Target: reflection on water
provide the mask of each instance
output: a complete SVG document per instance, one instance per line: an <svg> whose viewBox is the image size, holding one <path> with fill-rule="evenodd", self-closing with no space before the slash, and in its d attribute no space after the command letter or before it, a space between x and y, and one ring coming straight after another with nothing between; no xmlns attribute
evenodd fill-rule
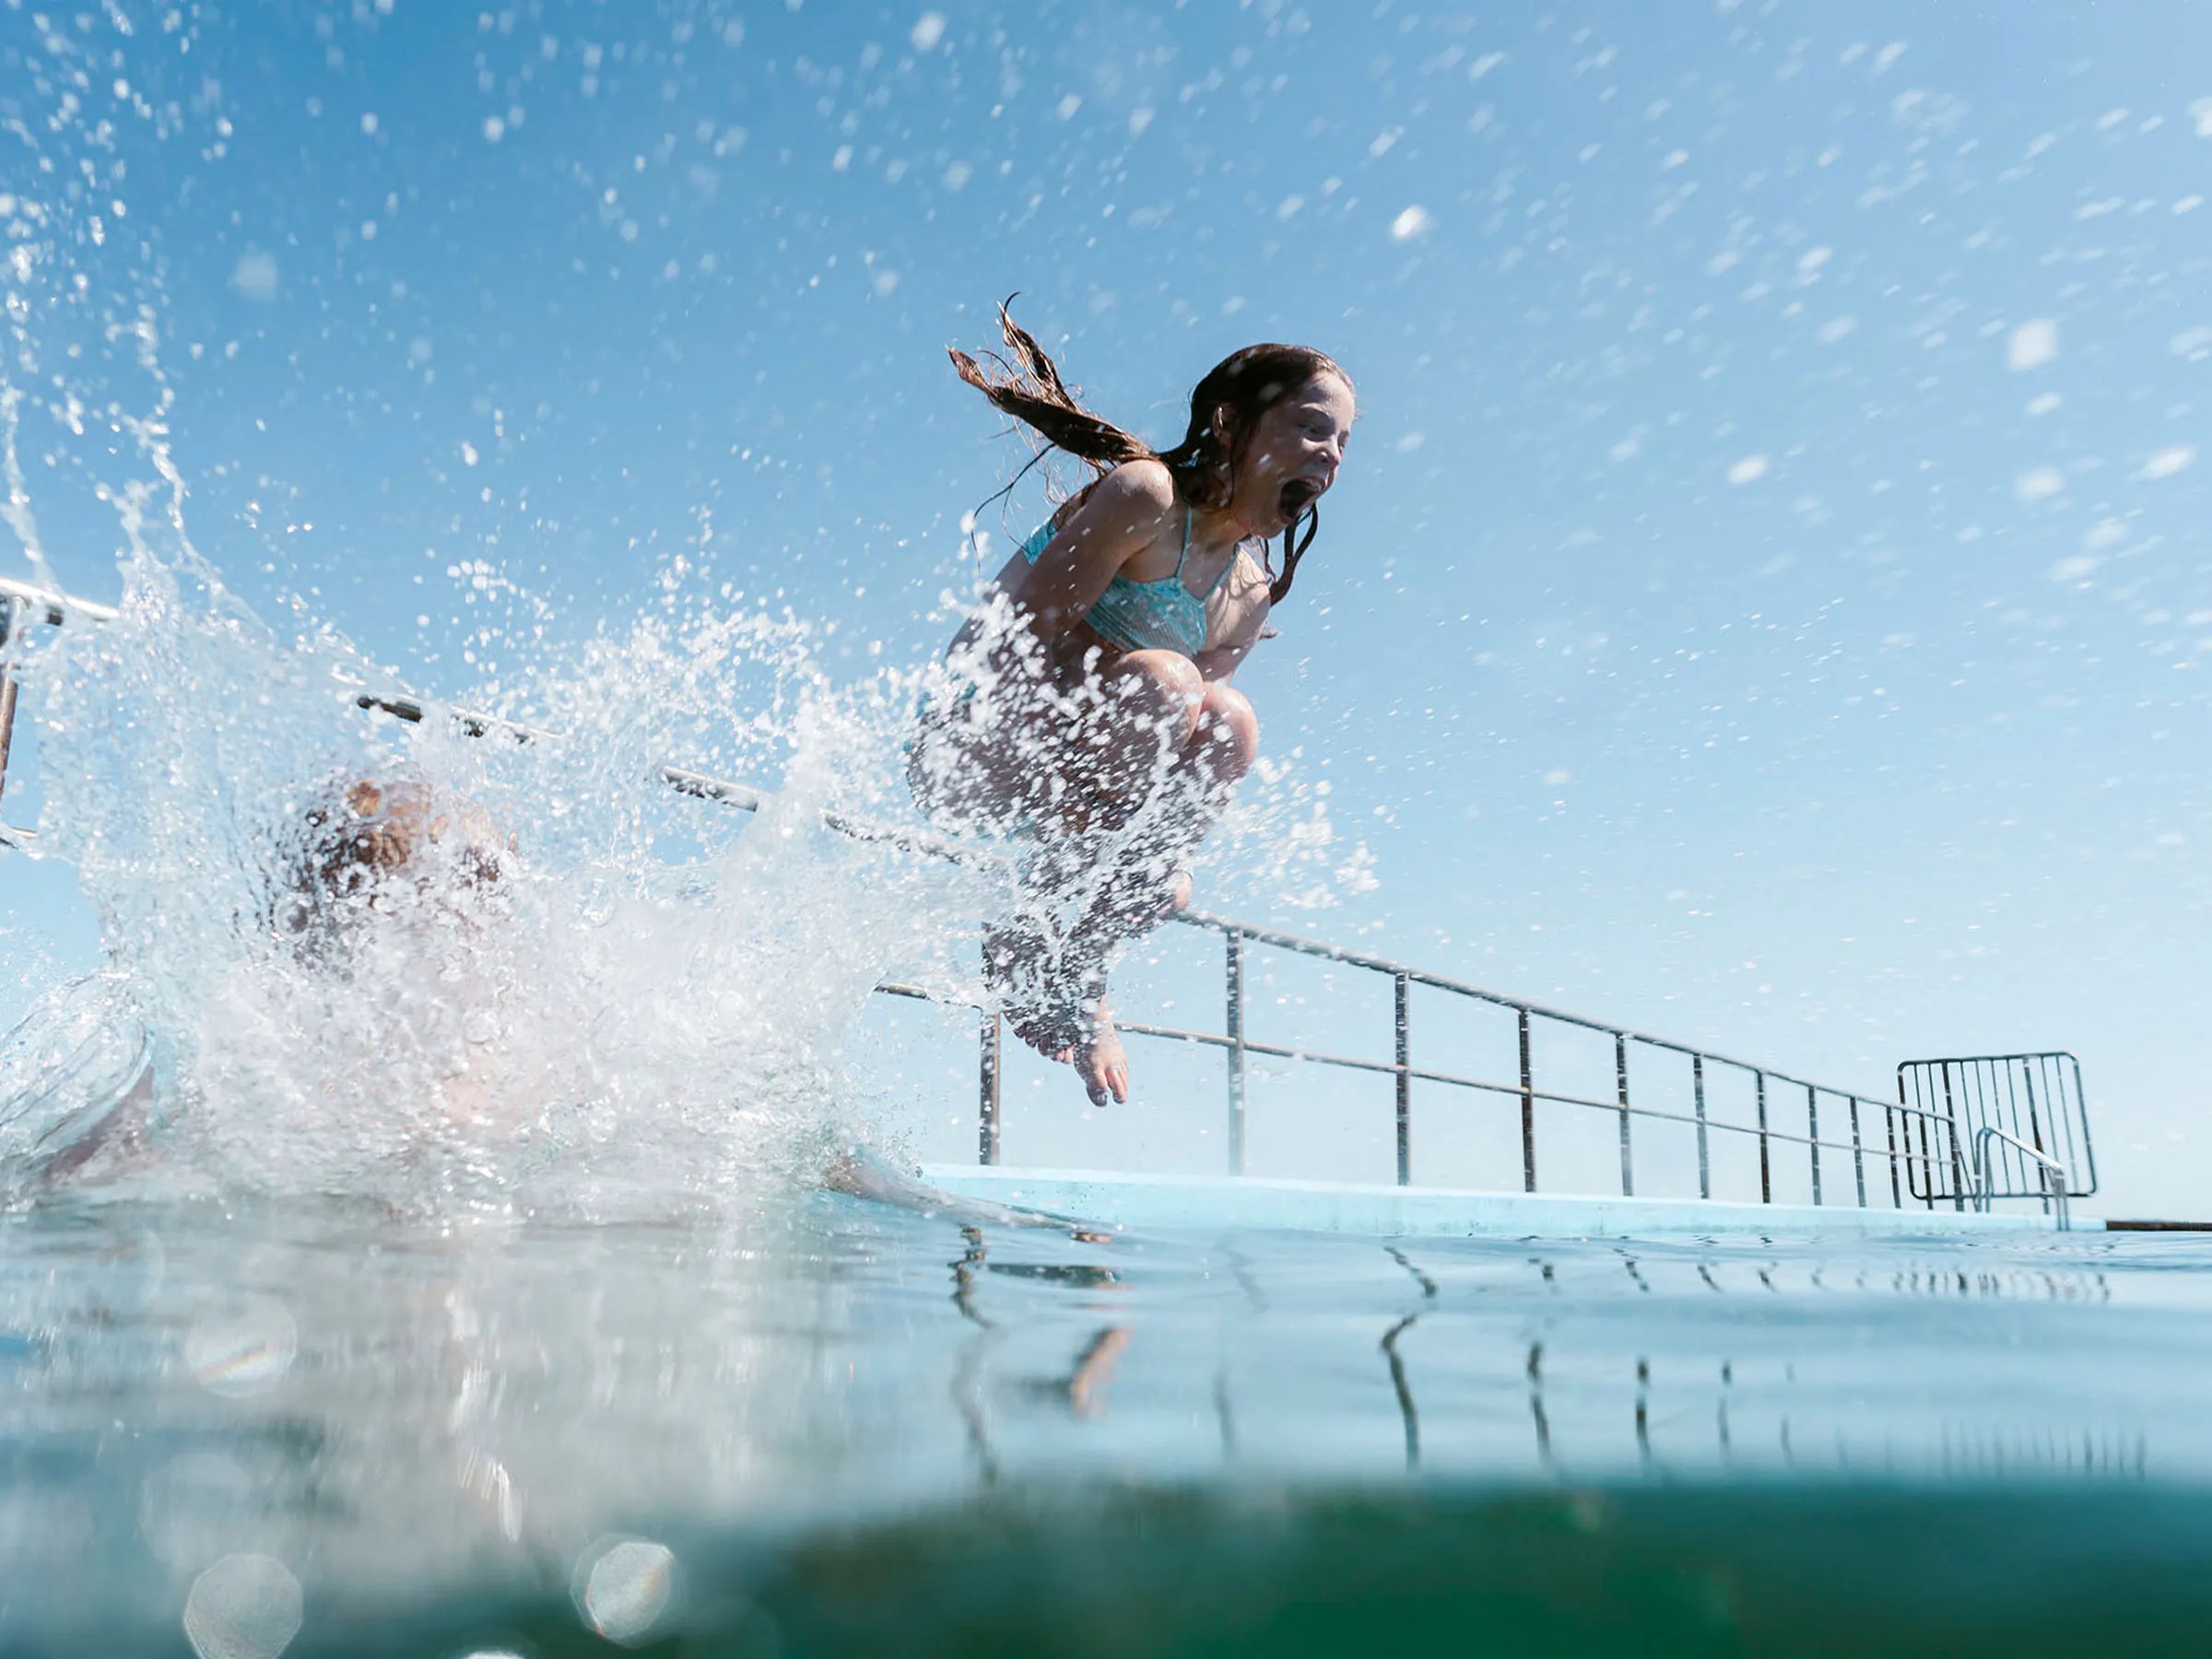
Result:
<svg viewBox="0 0 2212 1659"><path fill-rule="evenodd" d="M707 1226L399 1223L363 1206L246 1214L186 1205L35 1213L12 1218L0 1256L0 1368L6 1375L0 1556L11 1564L0 1650L174 1637L190 1604L242 1630L280 1630L296 1583L308 1643L355 1616L560 1598L568 1626L642 1641L707 1594L689 1553L782 1547L1002 1496L1128 1488L1236 1493L1458 1489L1590 1491L1663 1486L2041 1488L2051 1482L2196 1484L2212 1473L2212 1430L2169 1380L2198 1371L2212 1339L2190 1241L2081 1236L2010 1241L1385 1242L1281 1235L1084 1239L1036 1229L958 1227L835 1196Z"/></svg>

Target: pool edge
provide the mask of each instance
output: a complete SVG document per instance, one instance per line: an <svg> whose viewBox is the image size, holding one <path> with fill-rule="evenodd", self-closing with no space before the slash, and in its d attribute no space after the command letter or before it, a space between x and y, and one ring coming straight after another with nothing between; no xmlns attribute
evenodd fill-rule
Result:
<svg viewBox="0 0 2212 1659"><path fill-rule="evenodd" d="M2057 1218L2042 1215L1860 1208L1838 1206L1763 1205L1708 1200L1618 1198L1447 1189L1272 1178L1171 1175L955 1164L924 1164L919 1172L924 1182L954 1195L1051 1214L1112 1229L1225 1228L1393 1237L1631 1237L1670 1234L1838 1234L1915 1236L2058 1230ZM2101 1218L2074 1217L2070 1231L2103 1231Z"/></svg>

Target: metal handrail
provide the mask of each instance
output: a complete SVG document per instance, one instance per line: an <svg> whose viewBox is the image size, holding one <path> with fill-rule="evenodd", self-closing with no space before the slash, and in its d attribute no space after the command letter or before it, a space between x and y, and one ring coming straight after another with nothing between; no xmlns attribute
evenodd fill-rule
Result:
<svg viewBox="0 0 2212 1659"><path fill-rule="evenodd" d="M1615 1112L1620 1124L1622 1194L1634 1194L1631 1119L1641 1117L1689 1125L1697 1134L1700 1198L1712 1197L1709 1136L1712 1130L1756 1136L1760 1148L1760 1202L1772 1203L1774 1143L1806 1147L1813 1203L1824 1202L1820 1152L1850 1153L1856 1203L1868 1205L1865 1164L1869 1155L1888 1164L1893 1206L1904 1206L1908 1176L1928 1160L1950 1157L1957 1129L1942 1113L1825 1085L1724 1054L1524 999L1386 959L1204 912L1191 911L1173 919L1226 936L1227 1030L1221 1034L1117 1020L1124 1032L1222 1048L1229 1058L1230 1172L1241 1174L1246 1056L1255 1053L1391 1076L1397 1084L1397 1181L1411 1184L1410 1084L1417 1079L1511 1096L1520 1101L1524 1189L1537 1191L1535 1108L1538 1103L1569 1105ZM1394 982L1396 1058L1391 1062L1352 1058L1256 1041L1244 1033L1242 994L1247 940L1390 976ZM1478 1079L1417 1066L1411 1063L1408 988L1418 983L1515 1013L1521 1072L1517 1084ZM1618 1095L1607 1101L1537 1088L1534 1077L1531 1029L1539 1020L1614 1038ZM1695 1110L1686 1113L1634 1105L1630 1097L1628 1055L1632 1043L1690 1060ZM1752 1078L1759 1110L1755 1125L1717 1120L1706 1111L1707 1065L1730 1068ZM1799 1135L1771 1124L1768 1113L1769 1084L1805 1091L1808 1133ZM1820 1135L1818 1112L1823 1094L1845 1105L1853 1135L1848 1142ZM1863 1111L1879 1109L1885 1131L1883 1145L1866 1143Z"/></svg>
<svg viewBox="0 0 2212 1659"><path fill-rule="evenodd" d="M1888 1160L1893 1205L1924 1198L1919 1171L1958 1159L1958 1127L1945 1113L1828 1086L1715 1052L1518 997L1377 956L1194 910L1172 920L1224 937L1226 1030L1220 1034L1128 1020L1118 1027L1129 1034L1221 1048L1228 1059L1229 1160L1232 1173L1243 1172L1247 1061L1253 1054L1388 1076L1395 1082L1397 1181L1409 1185L1412 1172L1412 1083L1431 1083L1512 1098L1519 1103L1524 1190L1537 1189L1536 1108L1541 1102L1614 1112L1618 1119L1622 1194L1635 1192L1631 1120L1641 1117L1695 1128L1700 1198L1712 1197L1709 1136L1712 1130L1758 1137L1761 1203L1773 1202L1773 1146L1806 1147L1813 1203L1823 1203L1822 1151L1851 1155L1858 1206L1867 1206L1865 1159ZM1394 993L1394 1058L1387 1063L1255 1041L1244 1031L1244 952L1248 942L1390 976ZM1410 989L1418 985L1510 1011L1516 1016L1520 1077L1512 1083L1467 1077L1412 1064ZM1606 1100L1537 1087L1532 1035L1538 1021L1614 1039L1617 1098ZM996 1010L967 995L887 982L876 988L883 994L979 1009L979 1156L985 1164L998 1160L1003 1086L1002 1019ZM820 821L837 833L964 865L1010 870L1005 855L925 830L880 824L824 809ZM1690 1060L1694 1105L1688 1114L1631 1102L1629 1059L1631 1045ZM0 647L20 609L55 626L73 614L98 621L114 618L113 609L0 578ZM677 792L752 813L774 799L770 791L665 765L657 775ZM1707 1066L1728 1068L1753 1079L1757 1106L1755 1125L1713 1119L1707 1112ZM523 744L557 741L559 735L474 711L450 706L442 711L469 736L501 733ZM1807 1134L1801 1135L1769 1123L1770 1085L1805 1092ZM357 706L418 724L438 704L364 690L354 698ZM1823 1094L1847 1106L1851 1140L1822 1138L1818 1115ZM1869 1147L1863 1135L1862 1107L1881 1108L1886 1143ZM0 712L12 712L13 679L0 667ZM0 720L0 787L4 787L6 725ZM29 833L0 829L0 845Z"/></svg>
<svg viewBox="0 0 2212 1659"><path fill-rule="evenodd" d="M1898 1098L1942 1113L1955 1124L1954 1147L1959 1147L1985 1122L2027 1138L2037 1150L2056 1158L2065 1171L2062 1182L2069 1199L2092 1196L2099 1189L2093 1138L2088 1119L2078 1058L2064 1049L2015 1053L1925 1059L1900 1063L1897 1069ZM1917 1167L1914 1196L1937 1199L1975 1195L1964 1157L1949 1164ZM2035 1196L2034 1193L2014 1192L2006 1196Z"/></svg>
<svg viewBox="0 0 2212 1659"><path fill-rule="evenodd" d="M992 868L1010 868L1010 862L1001 855L931 831L876 822L825 808L818 815L825 827L850 839L894 845L949 863ZM660 780L679 794L751 812L759 812L775 798L772 793L749 784L665 764L656 771ZM444 712L466 735L478 737L498 730L524 744L559 741L561 735L477 712L452 706ZM411 724L421 723L429 705L417 699L384 697L363 690L352 700L359 709L387 712Z"/></svg>
<svg viewBox="0 0 2212 1659"><path fill-rule="evenodd" d="M1409 982L1599 1034L1615 1036L1659 1050L1763 1076L1770 1082L1810 1088L1870 1104L1900 1105L1880 1097L1860 1095L1714 1051L1584 1016L1381 958L1206 912L1192 911L1174 915L1175 922L1242 938L1267 946L1404 978ZM1939 1119L1941 1114L1899 1106L1910 1114ZM1594 1102L1615 1110L1618 1102Z"/></svg>
<svg viewBox="0 0 2212 1659"><path fill-rule="evenodd" d="M34 607L41 613L40 618L49 625L59 626L69 614L80 615L90 620L110 621L116 619L120 613L116 608L56 591L44 589L8 578L0 578L0 601ZM0 631L0 643L5 641L5 633Z"/></svg>
<svg viewBox="0 0 2212 1659"><path fill-rule="evenodd" d="M1993 1139L2003 1141L2041 1167L2042 1177L2048 1191L2044 1200L2047 1210L2054 1197L2059 1230L2071 1230L2064 1164L2013 1135L1991 1124L1979 1129L1974 1142L1978 1187L1975 1208L1983 1214L1992 1211L1994 1179L1989 1158L1989 1144Z"/></svg>
<svg viewBox="0 0 2212 1659"><path fill-rule="evenodd" d="M1241 1045L1250 1053L1521 1097L1524 1086L1482 1079L1410 1065L1340 1055L1245 1039ZM1762 1135L1770 1140L1842 1152L1865 1152L1864 1143L1826 1140L1681 1112L1633 1105L1542 1089L1531 1089L1532 1098L1540 1102L1583 1107L1731 1133ZM1223 1035L1116 1018L1116 1031L1228 1049L1233 1041ZM884 985L877 988L902 994L934 995L913 987ZM1890 1102L1875 1102L1900 1113L1911 1111Z"/></svg>

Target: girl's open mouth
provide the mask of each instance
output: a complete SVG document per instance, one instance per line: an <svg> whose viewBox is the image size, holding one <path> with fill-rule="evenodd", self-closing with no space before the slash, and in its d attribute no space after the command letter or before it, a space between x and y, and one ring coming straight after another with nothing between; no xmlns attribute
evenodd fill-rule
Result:
<svg viewBox="0 0 2212 1659"><path fill-rule="evenodd" d="M1286 523L1294 523L1318 497L1320 489L1312 481L1300 478L1290 480L1283 486L1278 500L1279 510Z"/></svg>

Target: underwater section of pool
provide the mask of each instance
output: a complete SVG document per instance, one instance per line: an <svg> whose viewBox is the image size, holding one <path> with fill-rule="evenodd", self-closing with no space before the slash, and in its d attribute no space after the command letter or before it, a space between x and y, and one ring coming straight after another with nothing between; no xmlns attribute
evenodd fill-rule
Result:
<svg viewBox="0 0 2212 1659"><path fill-rule="evenodd" d="M2174 1652L2212 1629L2212 1421L2201 1405L2212 1352L2212 1241L2105 1234L1545 1241L1130 1229L1111 1236L923 1214L823 1194L624 1221L399 1217L367 1202L55 1204L0 1224L0 1653L250 1654L734 1653L1944 1653Z"/></svg>

